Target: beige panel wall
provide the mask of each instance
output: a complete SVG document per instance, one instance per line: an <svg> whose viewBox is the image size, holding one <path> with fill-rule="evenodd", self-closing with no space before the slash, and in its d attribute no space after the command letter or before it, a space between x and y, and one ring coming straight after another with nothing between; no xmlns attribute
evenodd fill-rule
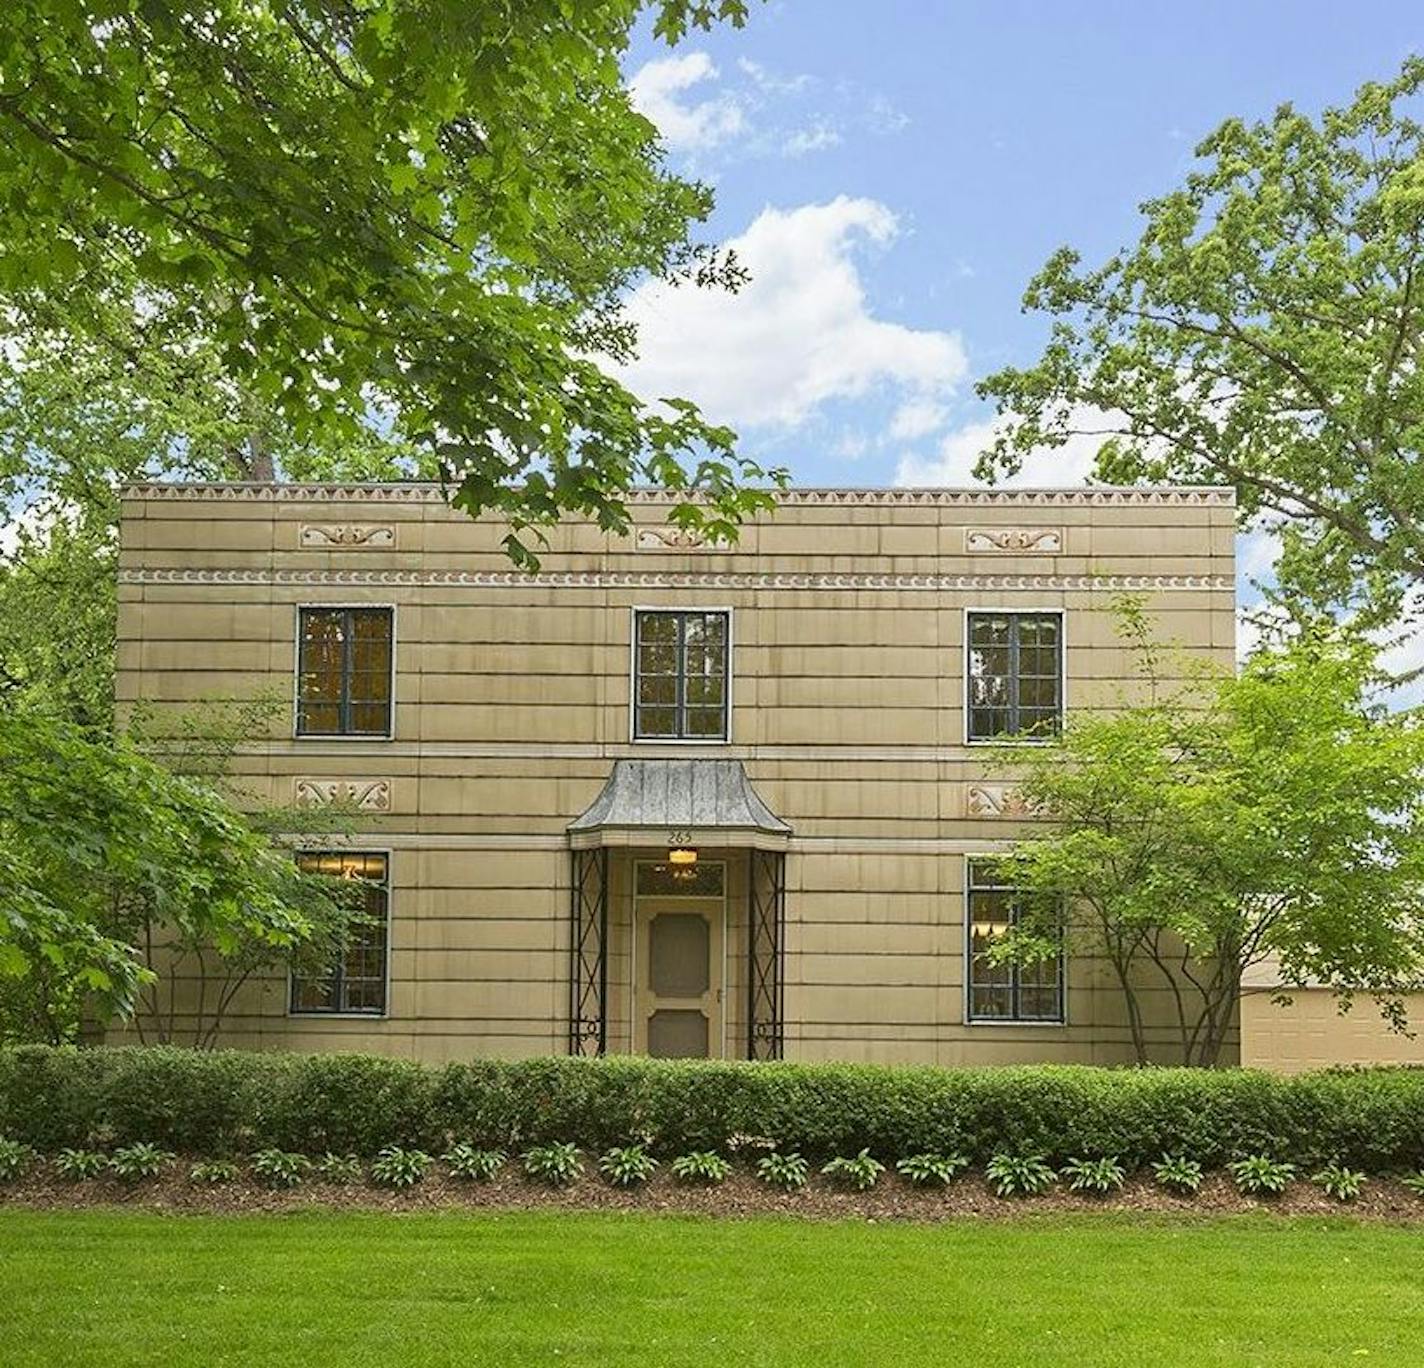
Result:
<svg viewBox="0 0 1424 1368"><path fill-rule="evenodd" d="M1336 998L1325 989L1292 990L1288 1006L1272 1002L1270 991L1250 990L1241 999L1241 1064L1286 1073L1346 1064L1402 1064L1424 1067L1424 1040L1417 1033L1424 1020L1424 993L1406 997L1406 1009L1413 1037L1390 1030L1369 998L1358 999L1347 1013L1341 1013Z"/></svg>
<svg viewBox="0 0 1424 1368"><path fill-rule="evenodd" d="M728 549L636 550L665 525L666 504L638 501L635 533L621 538L575 522L554 530L538 579L514 573L499 547L502 529L451 512L425 492L135 492L123 500L119 697L181 712L216 698L272 696L271 731L242 749L241 783L285 802L301 778L383 782L386 806L364 818L360 847L393 849L390 1014L383 1021L286 1018L284 983L251 984L227 1036L233 1044L378 1049L429 1058L562 1052L567 1034L569 859L561 834L623 756L733 756L744 761L761 795L797 832L788 863L787 1055L794 1057L966 1062L1042 1058L1112 1061L1130 1057L1120 1001L1091 963L1073 963L1065 1027L963 1025L963 855L1000 848L1016 828L1001 818L968 818L968 786L985 774L983 752L964 742L964 641L966 608L1059 609L1065 614L1068 709L1111 708L1132 692L1131 665L1106 611L1116 590L1144 592L1164 636L1229 666L1234 638L1233 511L1225 497L798 495ZM727 746L675 746L629 742L630 642L634 606L728 607L733 613L733 732ZM294 739L291 707L298 605L392 603L397 616L395 736L390 741ZM617 1049L628 1042L627 926L613 918L609 1037ZM734 1052L745 1044L743 958L733 952L725 991ZM745 944L745 862L736 862L729 945ZM1053 554L1025 553L1021 543L1044 534ZM302 549L302 539L346 538L336 549ZM1010 549L970 550L1004 535Z"/></svg>

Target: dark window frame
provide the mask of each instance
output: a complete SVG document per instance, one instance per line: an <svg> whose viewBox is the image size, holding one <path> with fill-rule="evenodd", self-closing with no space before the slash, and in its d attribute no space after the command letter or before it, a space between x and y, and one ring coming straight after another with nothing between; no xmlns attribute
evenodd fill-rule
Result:
<svg viewBox="0 0 1424 1368"><path fill-rule="evenodd" d="M993 872L999 863L991 856L969 856L966 861L964 891L965 1000L964 1012L966 1024L995 1024L1045 1026L1061 1026L1067 1024L1067 950L1061 945L1054 963L1056 967L1056 1009L1052 1014L1026 1013L1022 1010L1023 990L1042 991L1045 986L1041 981L1024 980L1029 967L1013 962L997 967L995 973L1007 976L1007 983L1000 979L988 982L976 978L975 969L981 957L975 953L974 930L976 918L976 895L1009 894L1009 925L1016 924L1022 912L1021 900L1014 896L1023 892L1013 885L998 881ZM1010 1010L1008 1014L975 1012L975 988L1008 989Z"/></svg>
<svg viewBox="0 0 1424 1368"><path fill-rule="evenodd" d="M390 740L394 734L395 710L395 668L396 630L394 605L385 604L316 604L298 604L294 735L298 738L341 738L363 740ZM324 704L324 700L306 697L303 692L304 681L313 671L308 668L308 617L317 615L341 615L343 619L343 646L339 694L335 704L338 711L338 726L336 730L315 729L308 723L308 710ZM386 639L388 660L385 700L352 698L356 639L355 614L383 615L387 625ZM385 727L381 730L357 730L352 723L352 708L376 706L385 705Z"/></svg>
<svg viewBox="0 0 1424 1368"><path fill-rule="evenodd" d="M650 607L633 609L631 692L631 740L638 741L725 745L730 739L732 631L731 611L726 608L670 608ZM688 728L687 622L691 619L719 619L722 624L721 672L698 678L721 678L720 727L716 733L691 732ZM671 704L645 704L641 699L643 634L644 622L654 618L672 618L677 624L675 673L669 677L675 679L675 698ZM649 732L644 725L644 711L666 710L670 707L675 717L675 730L668 732ZM704 705L696 705L694 711L713 711Z"/></svg>
<svg viewBox="0 0 1424 1368"><path fill-rule="evenodd" d="M298 852L296 860L332 858L339 859L382 860L383 877L377 881L358 874L352 877L381 892L382 920L380 931L381 972L379 976L347 976L345 956L351 947L347 947L326 976L289 974L288 995L288 1015L295 1017L336 1017L385 1018L389 1013L391 897L391 853L384 849L362 850L306 850ZM380 1007L352 1007L343 1005L347 985L359 979L364 984L380 982ZM326 984L332 1005L326 1006L298 1005L298 998L302 985Z"/></svg>
<svg viewBox="0 0 1424 1368"><path fill-rule="evenodd" d="M1065 709L1066 676L1065 613L1060 609L972 609L966 611L964 633L965 738L971 744L1005 742L1024 744L1047 744L1061 733ZM1023 623L1051 621L1056 625L1055 651L1057 668L1055 673L1053 722L1050 728L1042 728L1042 718L1030 730L1023 726L1022 712L1030 710L1021 701L1023 675L1020 666ZM974 698L973 641L976 620L1007 618L1009 625L1008 649L1009 665L1007 674L990 676L1007 680L1007 696L1002 708L976 703ZM982 730L976 724L976 713L1007 713L1007 728L999 731ZM1039 674L1035 679L1050 678Z"/></svg>

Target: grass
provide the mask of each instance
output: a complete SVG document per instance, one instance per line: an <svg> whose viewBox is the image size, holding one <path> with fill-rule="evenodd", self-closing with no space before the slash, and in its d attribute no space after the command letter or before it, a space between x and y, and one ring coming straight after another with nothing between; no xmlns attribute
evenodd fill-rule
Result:
<svg viewBox="0 0 1424 1368"><path fill-rule="evenodd" d="M1424 1361L1424 1236L1412 1229L1331 1218L1234 1217L1183 1221L1112 1215L910 1225L700 1219L597 1213L169 1216L113 1210L36 1212L0 1210L0 1343L7 1368L25 1365L355 1365L767 1365L1013 1365L1299 1365Z"/></svg>

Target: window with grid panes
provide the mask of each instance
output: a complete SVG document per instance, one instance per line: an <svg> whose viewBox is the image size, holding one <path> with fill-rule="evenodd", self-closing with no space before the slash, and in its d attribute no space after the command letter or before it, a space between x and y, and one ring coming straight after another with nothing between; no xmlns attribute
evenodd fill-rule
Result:
<svg viewBox="0 0 1424 1368"><path fill-rule="evenodd" d="M392 613L391 608L307 607L300 608L297 707L297 735L302 736L387 736L391 733Z"/></svg>
<svg viewBox="0 0 1424 1368"><path fill-rule="evenodd" d="M1022 909L1023 893L1002 880L997 861L969 861L966 899L969 960L968 1020L977 1021L1063 1022L1064 1018L1063 954L1031 964L992 963L988 951L994 940L1017 923Z"/></svg>
<svg viewBox="0 0 1424 1368"><path fill-rule="evenodd" d="M641 739L693 739L719 741L727 738L728 658L728 614L720 612L648 611L636 614L634 701L634 737Z"/></svg>
<svg viewBox="0 0 1424 1368"><path fill-rule="evenodd" d="M351 1014L384 1015L387 1005L387 958L389 902L388 860L384 854L351 852L301 852L296 858L302 871L361 881L363 897L362 917L343 953L324 975L292 976L290 1006L292 1014Z"/></svg>
<svg viewBox="0 0 1424 1368"><path fill-rule="evenodd" d="M1059 613L980 612L968 614L968 738L972 741L1010 738L1047 739L1059 732L1062 710L1062 619Z"/></svg>

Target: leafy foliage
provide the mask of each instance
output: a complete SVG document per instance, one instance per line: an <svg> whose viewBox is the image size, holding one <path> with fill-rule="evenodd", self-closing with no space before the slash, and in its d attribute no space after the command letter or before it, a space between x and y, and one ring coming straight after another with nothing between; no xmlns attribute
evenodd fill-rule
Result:
<svg viewBox="0 0 1424 1368"><path fill-rule="evenodd" d="M1311 1181L1321 1188L1327 1195L1341 1202L1350 1202L1358 1198L1363 1189L1366 1177L1362 1172L1332 1162L1313 1175Z"/></svg>
<svg viewBox="0 0 1424 1368"><path fill-rule="evenodd" d="M371 1166L371 1179L376 1185L398 1189L406 1189L424 1180L434 1163L430 1155L420 1150L391 1145L384 1148L378 1153Z"/></svg>
<svg viewBox="0 0 1424 1368"><path fill-rule="evenodd" d="M714 1151L693 1151L674 1158L670 1167L672 1173L677 1180L684 1183L700 1183L710 1185L721 1185L732 1173L732 1165L729 1160Z"/></svg>
<svg viewBox="0 0 1424 1368"><path fill-rule="evenodd" d="M1424 1199L1424 1170L1418 1170L1401 1176L1400 1183L1417 1196Z"/></svg>
<svg viewBox="0 0 1424 1368"><path fill-rule="evenodd" d="M445 1163L455 1177L469 1181L487 1182L494 1178L507 1161L507 1157L503 1151L492 1149L483 1149L463 1141L453 1145L443 1157Z"/></svg>
<svg viewBox="0 0 1424 1368"><path fill-rule="evenodd" d="M657 1167L657 1161L647 1153L645 1147L639 1144L611 1148L603 1154L598 1161L599 1171L614 1185L626 1187L646 1182L651 1178Z"/></svg>
<svg viewBox="0 0 1424 1368"><path fill-rule="evenodd" d="M867 1149L863 1148L853 1157L838 1156L827 1162L820 1172L839 1185L858 1191L866 1191L873 1187L885 1170L885 1165L873 1157Z"/></svg>
<svg viewBox="0 0 1424 1368"><path fill-rule="evenodd" d="M1404 1028L1404 998L1424 968L1424 733L1410 715L1384 712L1372 691L1380 679L1372 648L1339 638L1303 635L1278 652L1256 654L1238 674L1194 675L1187 660L1173 666L1190 684L1168 688L1161 679L1170 654L1158 645L1139 601L1127 597L1116 602L1121 627L1142 668L1141 695L1115 711L1071 715L1055 743L1003 752L997 762L1045 822L1001 861L1006 878L1026 893L1017 926L997 939L990 955L1034 962L1066 941L1072 951L1103 956L1122 991L1139 1062L1149 1062L1140 996L1145 987L1165 988L1174 1004L1181 1061L1216 1064L1235 1017L1243 973L1272 957L1288 983L1312 980L1328 985L1346 1008L1357 994L1370 994L1392 1026Z"/></svg>
<svg viewBox="0 0 1424 1368"><path fill-rule="evenodd" d="M1403 587L1424 578L1424 471L1419 458L1424 375L1417 363L1424 326L1418 295L1424 275L1424 129L1409 113L1424 86L1424 59L1411 55L1393 81L1363 85L1349 105L1312 117L1286 104L1261 124L1230 118L1195 148L1199 161L1180 187L1142 206L1146 219L1141 240L1089 271L1071 249L1058 250L1029 285L1024 304L1054 318L1049 343L1036 366L1003 370L984 381L979 392L997 400L1004 421L979 466L983 475L1017 470L1027 452L1083 432L1104 436L1095 473L1107 481L1230 484L1247 519L1285 528L1281 578L1289 596L1314 604L1361 600L1378 618L1395 611Z"/></svg>
<svg viewBox="0 0 1424 1368"><path fill-rule="evenodd" d="M643 0L573 6L553 0L500 5L488 0L377 0L358 7L221 0L202 10L124 4L102 24L78 0L18 0L0 15L7 87L26 94L0 107L0 270L16 384L51 356L99 366L106 400L144 425L149 459L169 451L240 450L258 478L292 456L354 444L442 476L464 510L496 509L515 524L508 550L523 561L531 550L519 533L575 508L614 528L626 522L623 494L632 483L657 483L690 495L677 521L725 531L761 500L737 485L762 473L732 453L732 436L679 399L650 408L614 378L637 340L624 308L631 285L648 277L735 289L741 268L691 238L713 207L710 191L669 172L654 126L632 108L619 66ZM669 0L653 5L655 27L670 41L717 18L743 23L746 4Z"/></svg>
<svg viewBox="0 0 1424 1368"><path fill-rule="evenodd" d="M54 1161L56 1170L60 1175L70 1181L81 1181L94 1179L104 1173L109 1167L109 1157L103 1153L98 1151L66 1147L57 1154Z"/></svg>
<svg viewBox="0 0 1424 1368"><path fill-rule="evenodd" d="M139 1141L115 1149L109 1159L109 1167L121 1179L127 1182L135 1182L157 1177L175 1156L172 1152L150 1142Z"/></svg>
<svg viewBox="0 0 1424 1368"><path fill-rule="evenodd" d="M1062 1176L1067 1179L1070 1190L1105 1195L1122 1187L1126 1176L1125 1170L1117 1158L1108 1156L1091 1159L1077 1158L1070 1159L1063 1167Z"/></svg>
<svg viewBox="0 0 1424 1368"><path fill-rule="evenodd" d="M16 1139L6 1136L0 1136L0 1182L11 1182L24 1175L36 1157L32 1147Z"/></svg>
<svg viewBox="0 0 1424 1368"><path fill-rule="evenodd" d="M524 1169L527 1175L553 1186L566 1186L582 1175L583 1167L578 1148L571 1142L555 1142L549 1144L531 1147L523 1156Z"/></svg>
<svg viewBox="0 0 1424 1368"><path fill-rule="evenodd" d="M343 1154L327 1151L313 1162L312 1170L319 1179L332 1185L347 1185L360 1181L363 1173L363 1167L360 1158L354 1154Z"/></svg>
<svg viewBox="0 0 1424 1368"><path fill-rule="evenodd" d="M191 1166L189 1172L189 1181L195 1185L211 1187L227 1185L237 1180L241 1172L240 1167L234 1160L218 1158L200 1161Z"/></svg>
<svg viewBox="0 0 1424 1368"><path fill-rule="evenodd" d="M1275 1160L1265 1155L1251 1155L1230 1164L1228 1168L1239 1190L1248 1195L1278 1195L1284 1191L1296 1174L1295 1165Z"/></svg>
<svg viewBox="0 0 1424 1368"><path fill-rule="evenodd" d="M993 1156L986 1167L986 1176L995 1193L1001 1197L1040 1195L1051 1187L1057 1176L1042 1155L1023 1155L1000 1153Z"/></svg>
<svg viewBox="0 0 1424 1368"><path fill-rule="evenodd" d="M969 1167L970 1161L967 1155L958 1154L919 1153L902 1159L896 1165L897 1172L909 1182L917 1186L946 1186L960 1173Z"/></svg>
<svg viewBox="0 0 1424 1368"><path fill-rule="evenodd" d="M311 1161L305 1154L273 1148L265 1148L252 1155L251 1165L253 1172L271 1188L292 1188L300 1185L312 1166Z"/></svg>
<svg viewBox="0 0 1424 1368"><path fill-rule="evenodd" d="M809 1177L809 1167L805 1158L797 1152L785 1153L774 1151L758 1159L755 1171L759 1179L770 1186L779 1187L788 1191L800 1189L806 1185Z"/></svg>
<svg viewBox="0 0 1424 1368"><path fill-rule="evenodd" d="M1161 1159L1152 1164L1153 1173L1158 1183L1169 1190L1182 1194L1194 1194L1200 1189L1203 1178L1202 1167L1198 1162L1180 1155L1164 1154Z"/></svg>

